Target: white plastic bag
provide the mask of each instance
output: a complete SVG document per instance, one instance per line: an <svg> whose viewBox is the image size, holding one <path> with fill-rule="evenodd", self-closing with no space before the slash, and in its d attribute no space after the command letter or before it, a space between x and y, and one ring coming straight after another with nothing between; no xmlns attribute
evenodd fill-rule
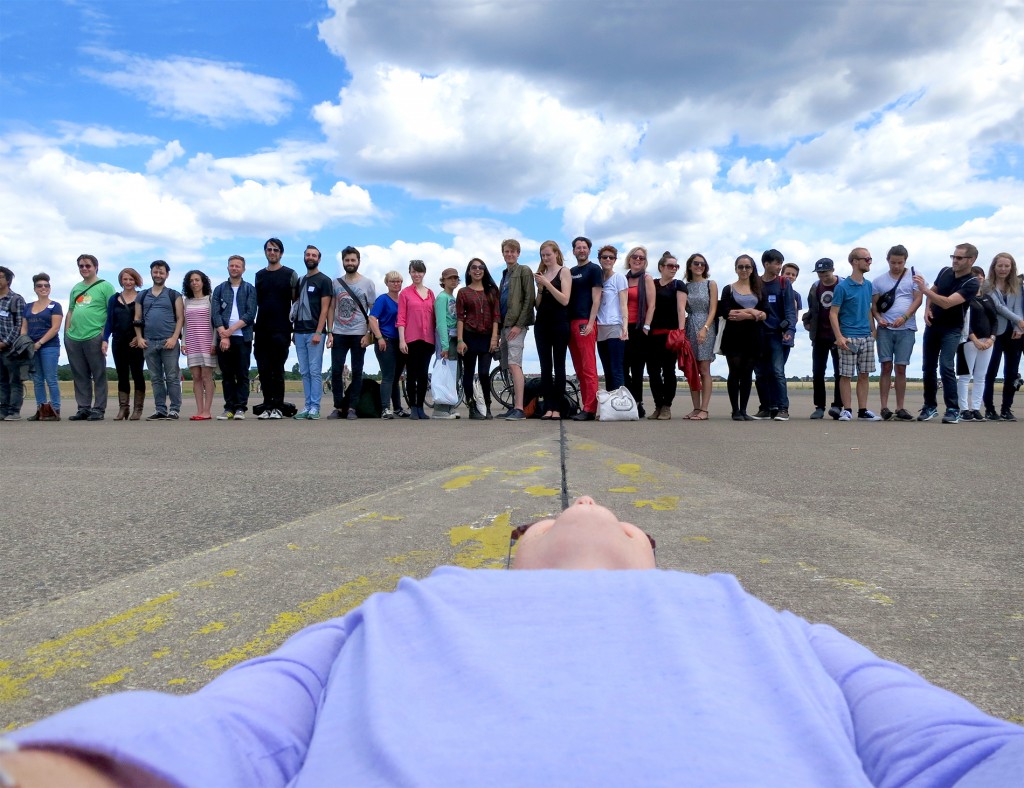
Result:
<svg viewBox="0 0 1024 788"><path fill-rule="evenodd" d="M459 396L457 390L457 361L449 359L436 359L431 375L431 392L434 404L453 406L459 403Z"/></svg>
<svg viewBox="0 0 1024 788"><path fill-rule="evenodd" d="M597 394L598 404L597 419L601 421L639 421L639 416L637 403L629 390L624 386L614 391L599 390Z"/></svg>

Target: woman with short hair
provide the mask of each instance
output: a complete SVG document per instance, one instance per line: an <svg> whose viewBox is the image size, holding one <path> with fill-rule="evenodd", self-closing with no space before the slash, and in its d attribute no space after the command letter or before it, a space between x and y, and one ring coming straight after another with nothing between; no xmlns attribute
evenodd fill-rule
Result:
<svg viewBox="0 0 1024 788"><path fill-rule="evenodd" d="M33 276L33 288L36 295L36 301L26 304L20 333L32 339L35 351L32 373L37 410L35 414L29 417L28 421L60 421L61 402L58 378L58 370L60 351L59 331L63 318L63 310L61 304L50 299L51 287L50 276L44 272Z"/></svg>
<svg viewBox="0 0 1024 788"><path fill-rule="evenodd" d="M597 329L597 348L605 378L605 390L615 391L624 385L624 363L626 343L628 339L627 317L628 313L628 281L624 275L613 270L617 259L617 248L610 245L602 247L598 253L599 263L602 269L603 279L602 297L596 321Z"/></svg>
<svg viewBox="0 0 1024 788"><path fill-rule="evenodd" d="M184 341L180 350L187 358L187 364L192 375L193 390L198 412L189 418L193 421L212 420L211 409L215 391L214 372L217 364L216 349L212 321L211 294L211 284L207 275L199 270L191 270L185 274L183 281L184 311Z"/></svg>
<svg viewBox="0 0 1024 788"><path fill-rule="evenodd" d="M399 333L396 325L399 297L403 282L402 275L396 271L389 271L385 275L386 292L377 297L369 314L369 324L375 340L374 347L381 374L381 391L382 419L388 420L398 417L408 417L402 406L398 382L405 367L405 356L399 351Z"/></svg>

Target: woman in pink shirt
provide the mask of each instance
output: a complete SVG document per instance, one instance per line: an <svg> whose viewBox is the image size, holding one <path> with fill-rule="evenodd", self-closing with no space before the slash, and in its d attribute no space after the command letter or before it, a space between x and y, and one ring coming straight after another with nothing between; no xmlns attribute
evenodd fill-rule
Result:
<svg viewBox="0 0 1024 788"><path fill-rule="evenodd" d="M434 352L435 325L433 292L422 283L427 269L423 260L411 260L409 267L412 284L400 292L398 303L398 315L396 324L399 332L399 351L406 355L406 371L411 414L411 419L427 419L423 406L427 385L429 364Z"/></svg>

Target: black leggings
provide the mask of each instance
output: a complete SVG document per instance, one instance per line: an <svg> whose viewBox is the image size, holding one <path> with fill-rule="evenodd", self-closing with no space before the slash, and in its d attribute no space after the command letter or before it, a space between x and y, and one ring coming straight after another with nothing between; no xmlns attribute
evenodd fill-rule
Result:
<svg viewBox="0 0 1024 788"><path fill-rule="evenodd" d="M667 334L653 334L647 337L647 367L652 397L656 408L671 407L677 390L677 379L675 373L677 355L667 348Z"/></svg>
<svg viewBox="0 0 1024 788"><path fill-rule="evenodd" d="M728 395L734 413L745 413L747 408L752 385L752 378L757 359L750 356L727 356L729 371L727 382Z"/></svg>
<svg viewBox="0 0 1024 788"><path fill-rule="evenodd" d="M406 344L408 344L408 353L406 359L407 389L411 407L422 408L423 406L428 384L428 374L430 361L434 353L434 345L423 340L417 340Z"/></svg>
<svg viewBox="0 0 1024 788"><path fill-rule="evenodd" d="M128 393L131 389L131 382L134 382L136 392L146 392L146 387L144 373L144 350L130 346L130 342L135 336L121 336L113 335L112 340L112 352L117 374L118 391Z"/></svg>
<svg viewBox="0 0 1024 788"><path fill-rule="evenodd" d="M542 383L543 411L558 411L561 416L567 415L565 404L566 376L566 356L569 340L569 323L557 323L553 325L538 321L535 325L534 335L540 363Z"/></svg>
<svg viewBox="0 0 1024 788"><path fill-rule="evenodd" d="M466 351L462 358L463 362L463 391L467 403L473 403L473 381L474 367L476 367L486 405L489 409L491 402L491 392L489 380L492 357L490 351L490 335L471 331L464 330L463 339L467 346Z"/></svg>
<svg viewBox="0 0 1024 788"><path fill-rule="evenodd" d="M1005 332L995 338L994 347L986 377L983 399L987 410L994 410L994 398L995 380L999 372L1000 365L1005 356L1004 375L1001 402L1001 409L1007 410L1012 407L1015 393L1014 384L1018 374L1024 338L1013 339L1012 334L1016 327L1009 324Z"/></svg>

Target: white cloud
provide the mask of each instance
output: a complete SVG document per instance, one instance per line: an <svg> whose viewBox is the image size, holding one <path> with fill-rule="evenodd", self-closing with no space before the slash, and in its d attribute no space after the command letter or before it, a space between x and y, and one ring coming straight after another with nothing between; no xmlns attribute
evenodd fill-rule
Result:
<svg viewBox="0 0 1024 788"><path fill-rule="evenodd" d="M173 140L165 145L162 149L155 151L146 164L146 170L151 173L160 171L164 169L174 161L184 155L186 152L178 140Z"/></svg>
<svg viewBox="0 0 1024 788"><path fill-rule="evenodd" d="M630 122L606 122L595 113L570 109L532 84L512 75L452 70L431 78L406 69L382 66L355 77L352 83L341 91L339 103L323 102L312 113L337 152L338 167L361 181L397 183L417 197L491 206L502 210L517 211L531 199L546 199L558 204L576 189L599 184L608 162L624 158L639 140L640 130Z"/></svg>
<svg viewBox="0 0 1024 788"><path fill-rule="evenodd" d="M144 135L126 132L103 126L82 125L64 121L59 121L55 125L60 133L60 142L65 145L72 144L102 148L114 148L151 145L158 143L158 139L149 135Z"/></svg>
<svg viewBox="0 0 1024 788"><path fill-rule="evenodd" d="M85 73L102 83L135 96L146 102L158 112L177 118L204 121L217 126L235 122L250 122L273 125L290 112L292 102L299 97L298 90L291 82L247 71L241 64L186 57L176 57L160 60L110 51L90 50L91 54L113 63L117 70L84 69Z"/></svg>

